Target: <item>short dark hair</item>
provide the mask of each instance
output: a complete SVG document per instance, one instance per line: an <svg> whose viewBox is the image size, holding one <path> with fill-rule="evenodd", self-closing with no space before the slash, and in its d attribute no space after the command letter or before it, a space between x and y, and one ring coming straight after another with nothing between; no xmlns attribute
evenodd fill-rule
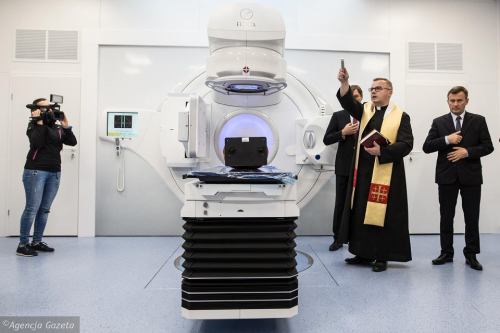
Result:
<svg viewBox="0 0 500 333"><path fill-rule="evenodd" d="M363 97L363 92L360 86L358 85L353 85L355 84L351 85L351 89L353 92L356 91L360 94L361 97Z"/></svg>
<svg viewBox="0 0 500 333"><path fill-rule="evenodd" d="M457 94L461 92L463 92L465 94L466 100L468 97L468 91L465 87L461 86L454 86L448 91L447 98L448 98L450 94Z"/></svg>
<svg viewBox="0 0 500 333"><path fill-rule="evenodd" d="M32 104L34 105L38 105L38 103L42 101L47 100L46 98L38 98L34 100L33 100Z"/></svg>
<svg viewBox="0 0 500 333"><path fill-rule="evenodd" d="M374 78L373 81L382 81L387 82L385 83L389 86L390 90L393 90L393 86L391 81L389 79L385 78Z"/></svg>

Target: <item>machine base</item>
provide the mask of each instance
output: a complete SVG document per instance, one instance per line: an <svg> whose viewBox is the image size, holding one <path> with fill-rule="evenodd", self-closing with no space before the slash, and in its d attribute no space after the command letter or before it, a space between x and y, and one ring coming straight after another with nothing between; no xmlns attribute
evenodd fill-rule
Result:
<svg viewBox="0 0 500 333"><path fill-rule="evenodd" d="M295 307L284 309L242 309L220 310L188 310L181 307L181 311L183 318L190 319L258 319L281 318L289 318L298 314L298 306L293 306Z"/></svg>

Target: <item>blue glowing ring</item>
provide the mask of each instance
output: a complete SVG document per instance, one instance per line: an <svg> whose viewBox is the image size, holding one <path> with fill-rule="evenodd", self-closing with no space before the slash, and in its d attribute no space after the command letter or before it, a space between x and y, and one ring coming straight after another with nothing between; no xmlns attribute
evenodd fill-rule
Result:
<svg viewBox="0 0 500 333"><path fill-rule="evenodd" d="M225 139L227 137L266 137L269 152L268 159L268 164L270 164L275 157L279 146L279 136L277 130L267 115L256 111L246 111L237 111L229 114L222 120L214 134L214 147L217 155L221 162L224 162L223 151Z"/></svg>

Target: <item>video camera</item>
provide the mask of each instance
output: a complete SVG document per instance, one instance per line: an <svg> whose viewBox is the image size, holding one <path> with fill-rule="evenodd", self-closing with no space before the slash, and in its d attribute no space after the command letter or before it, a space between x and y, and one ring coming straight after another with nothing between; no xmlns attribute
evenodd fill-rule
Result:
<svg viewBox="0 0 500 333"><path fill-rule="evenodd" d="M52 123L59 120L59 121L64 119L64 112L60 110L60 106L63 102L63 96L60 95L50 94L50 105L44 106L38 106L34 104L26 104L26 108L30 109L32 113L35 110L40 109L41 113L40 112L40 117L32 117L32 119L36 121L39 120L43 120L44 124Z"/></svg>

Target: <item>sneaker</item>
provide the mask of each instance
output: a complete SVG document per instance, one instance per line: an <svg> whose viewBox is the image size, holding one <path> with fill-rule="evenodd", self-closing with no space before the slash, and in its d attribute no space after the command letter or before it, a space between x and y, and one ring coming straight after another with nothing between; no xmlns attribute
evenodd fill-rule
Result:
<svg viewBox="0 0 500 333"><path fill-rule="evenodd" d="M19 245L16 251L16 254L19 256L33 257L38 255L39 254L28 245L30 244L25 244L27 245Z"/></svg>
<svg viewBox="0 0 500 333"><path fill-rule="evenodd" d="M41 242L35 243L32 242L29 246L32 250L42 252L54 252L54 248L49 247L45 242Z"/></svg>

